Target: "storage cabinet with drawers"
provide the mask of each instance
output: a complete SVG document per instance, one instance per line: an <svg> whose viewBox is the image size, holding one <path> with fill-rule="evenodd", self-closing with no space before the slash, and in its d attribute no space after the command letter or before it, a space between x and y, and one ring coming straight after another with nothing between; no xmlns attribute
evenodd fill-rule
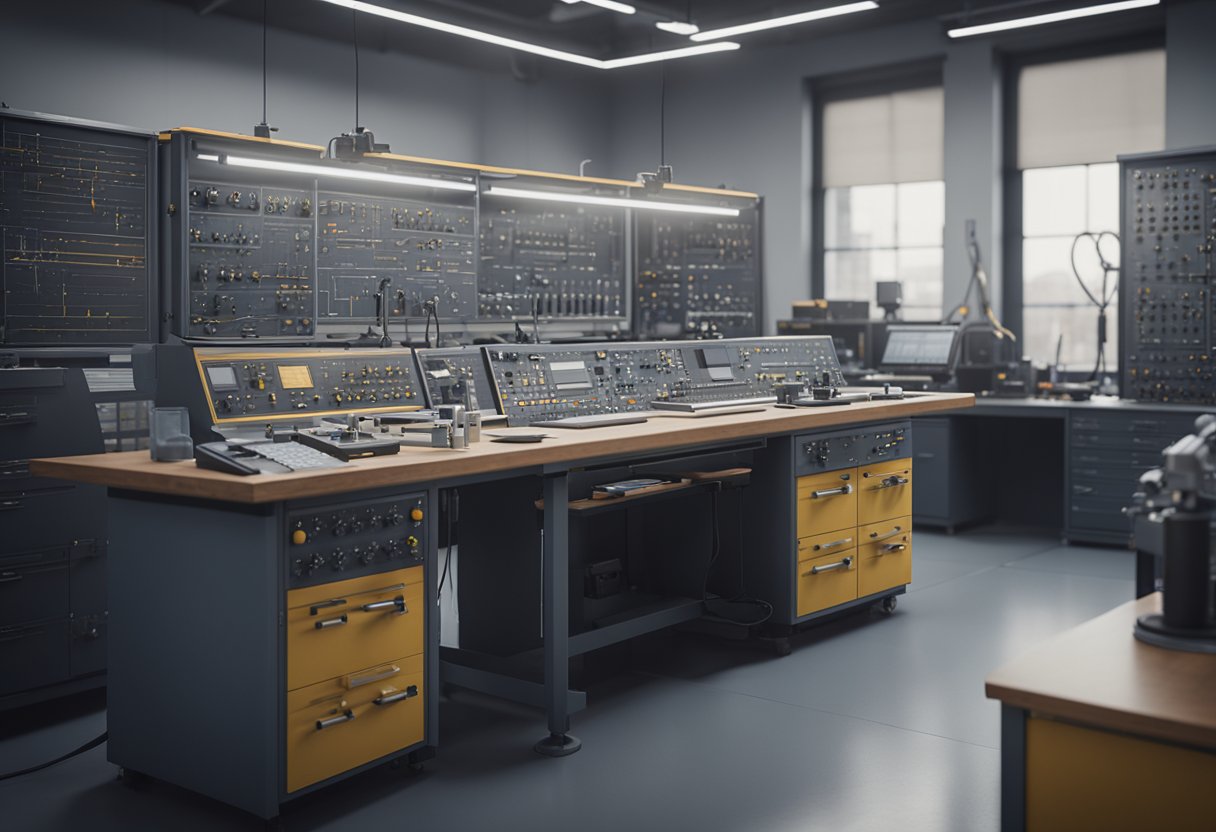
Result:
<svg viewBox="0 0 1216 832"><path fill-rule="evenodd" d="M744 527L749 543L765 548L764 562L755 564L759 575L747 578L749 588L754 582L761 590L757 594L774 605L773 622L778 625L796 625L855 606L881 602L903 592L911 579L912 543L911 524L913 477L910 424L901 422L847 430L800 435L770 441L760 458L749 494L749 520Z"/></svg>

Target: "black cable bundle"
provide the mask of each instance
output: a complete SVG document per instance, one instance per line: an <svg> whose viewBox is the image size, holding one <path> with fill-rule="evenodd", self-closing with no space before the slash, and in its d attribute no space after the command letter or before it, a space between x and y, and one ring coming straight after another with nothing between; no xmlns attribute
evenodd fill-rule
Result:
<svg viewBox="0 0 1216 832"><path fill-rule="evenodd" d="M768 621L773 613L773 606L764 600L747 596L744 578L744 556L741 548L739 554L739 594L731 598L711 597L708 588L710 574L721 553L719 506L719 498L721 490L720 485L718 489L711 492L711 519L713 534L713 541L710 558L706 568L702 594L705 607L707 612L719 618L745 626L757 626ZM741 604L757 607L760 611L761 617L749 620L742 620L731 616L721 607L714 609L714 603L723 604ZM743 518L742 501L739 501L739 518L740 542L743 538Z"/></svg>
<svg viewBox="0 0 1216 832"><path fill-rule="evenodd" d="M1103 253L1101 246L1103 240L1109 238L1119 243L1119 235L1109 231L1097 232L1083 232L1074 238L1070 252L1071 267L1078 284L1089 300L1098 308L1097 337L1097 355L1094 368L1089 377L1091 381L1098 380L1099 373L1107 371L1105 349L1107 338L1107 328L1106 313L1117 292L1118 280L1107 291L1111 272L1118 272L1118 266L1112 264ZM1083 238L1091 241L1103 272L1101 288L1097 295L1092 292L1081 277L1076 260L1077 246Z"/></svg>

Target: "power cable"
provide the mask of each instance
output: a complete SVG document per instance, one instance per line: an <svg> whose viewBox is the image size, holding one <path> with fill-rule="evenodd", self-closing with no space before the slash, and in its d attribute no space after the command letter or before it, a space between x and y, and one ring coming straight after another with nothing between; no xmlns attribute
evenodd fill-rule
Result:
<svg viewBox="0 0 1216 832"><path fill-rule="evenodd" d="M78 748L50 761L46 762L21 770L0 774L0 781L11 779L40 771L79 755L101 745L108 741L108 730Z"/></svg>
<svg viewBox="0 0 1216 832"><path fill-rule="evenodd" d="M1098 308L1097 335L1097 352L1094 368L1090 375L1090 381L1097 380L1099 374L1107 371L1105 349L1107 338L1107 324L1106 313L1117 292L1118 280L1108 289L1111 272L1118 272L1119 268L1106 258L1101 246L1104 239L1112 239L1119 244L1119 235L1109 231L1096 232L1084 232L1074 237L1070 251L1070 263L1073 274L1078 284L1090 302ZM1078 245L1083 239L1092 242L1103 273L1101 287L1096 296L1090 289L1081 277L1076 258Z"/></svg>

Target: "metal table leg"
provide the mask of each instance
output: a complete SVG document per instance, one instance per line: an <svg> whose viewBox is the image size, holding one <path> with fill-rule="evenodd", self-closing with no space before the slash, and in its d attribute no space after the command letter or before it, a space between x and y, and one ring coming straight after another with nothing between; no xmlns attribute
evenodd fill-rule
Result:
<svg viewBox="0 0 1216 832"><path fill-rule="evenodd" d="M568 533L568 480L565 472L543 476L544 526L542 554L543 594L543 619L545 695L549 734L533 746L537 752L547 756L566 756L579 750L582 742L569 734L568 686L569 682L569 620L568 576L569 568Z"/></svg>

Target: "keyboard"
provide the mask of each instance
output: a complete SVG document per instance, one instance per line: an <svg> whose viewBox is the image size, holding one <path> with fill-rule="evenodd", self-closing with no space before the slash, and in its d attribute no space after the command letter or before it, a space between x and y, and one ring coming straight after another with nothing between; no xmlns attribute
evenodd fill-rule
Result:
<svg viewBox="0 0 1216 832"><path fill-rule="evenodd" d="M322 451L294 442L262 442L242 446L242 447L294 471L341 467L347 463Z"/></svg>
<svg viewBox="0 0 1216 832"><path fill-rule="evenodd" d="M655 410L689 413L695 413L709 411L723 411L733 408L743 408L754 407L759 408L777 401L776 396L768 396L743 399L738 399L707 401L673 401L661 400L652 402L650 406Z"/></svg>
<svg viewBox="0 0 1216 832"><path fill-rule="evenodd" d="M531 422L529 426L575 429L584 429L598 427L643 423L647 421L649 415L641 411L640 412L618 413L596 414L561 418L552 420Z"/></svg>

